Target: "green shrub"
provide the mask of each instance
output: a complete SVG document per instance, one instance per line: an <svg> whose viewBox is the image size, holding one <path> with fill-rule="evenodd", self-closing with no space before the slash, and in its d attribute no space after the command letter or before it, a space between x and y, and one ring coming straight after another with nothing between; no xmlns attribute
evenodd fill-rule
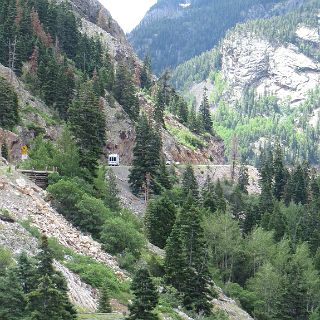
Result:
<svg viewBox="0 0 320 320"><path fill-rule="evenodd" d="M128 281L122 281L118 280L113 271L104 264L97 262L92 259L88 257L77 255L73 255L73 259L65 262L66 267L72 271L78 274L83 281L88 284L95 288L99 288L105 285L109 290L111 298L115 298L123 303L127 303L130 298L130 285Z"/></svg>
<svg viewBox="0 0 320 320"><path fill-rule="evenodd" d="M77 226L83 231L91 233L95 238L99 237L102 227L106 219L112 215L111 211L105 206L102 200L93 197L86 194L84 194L81 200L75 206L76 210L76 214L73 216L72 220L76 226Z"/></svg>
<svg viewBox="0 0 320 320"><path fill-rule="evenodd" d="M138 258L141 250L145 244L145 238L140 232L136 230L134 226L130 221L126 221L121 217L118 217L107 220L103 227L100 240L103 244L103 248L108 252L112 254L119 254L123 253L126 249L131 252L134 256Z"/></svg>

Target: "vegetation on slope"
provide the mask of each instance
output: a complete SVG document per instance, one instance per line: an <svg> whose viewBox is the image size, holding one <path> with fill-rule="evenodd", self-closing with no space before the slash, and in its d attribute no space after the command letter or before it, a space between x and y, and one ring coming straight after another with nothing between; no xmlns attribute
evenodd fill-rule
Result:
<svg viewBox="0 0 320 320"><path fill-rule="evenodd" d="M276 3L281 2L281 0L241 0L210 1L206 0L198 1L190 1L191 5L185 9L180 5L181 1L172 0L170 1L160 1L152 7L140 24L129 35L129 39L139 56L142 57L147 53L151 56L153 63L153 68L158 75L166 68L173 68L187 60L215 46L223 37L228 29L232 27L237 23L246 19L245 13L258 4L266 6ZM166 14L161 14L162 10Z"/></svg>

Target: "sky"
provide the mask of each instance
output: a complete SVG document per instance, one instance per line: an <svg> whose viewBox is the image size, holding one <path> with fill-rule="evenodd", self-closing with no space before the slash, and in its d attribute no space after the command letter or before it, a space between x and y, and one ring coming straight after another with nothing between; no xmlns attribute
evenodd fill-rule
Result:
<svg viewBox="0 0 320 320"><path fill-rule="evenodd" d="M108 9L112 16L120 25L126 33L130 32L135 26L139 24L145 14L152 5L158 1L156 0L100 0L101 3Z"/></svg>

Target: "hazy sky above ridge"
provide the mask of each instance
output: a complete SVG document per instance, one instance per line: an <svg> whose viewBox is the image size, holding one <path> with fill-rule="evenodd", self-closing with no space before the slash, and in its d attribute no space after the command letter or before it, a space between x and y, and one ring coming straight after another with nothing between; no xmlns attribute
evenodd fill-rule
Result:
<svg viewBox="0 0 320 320"><path fill-rule="evenodd" d="M112 16L120 25L126 33L131 31L141 21L145 14L152 5L158 1L156 0L100 0L101 3L108 9Z"/></svg>

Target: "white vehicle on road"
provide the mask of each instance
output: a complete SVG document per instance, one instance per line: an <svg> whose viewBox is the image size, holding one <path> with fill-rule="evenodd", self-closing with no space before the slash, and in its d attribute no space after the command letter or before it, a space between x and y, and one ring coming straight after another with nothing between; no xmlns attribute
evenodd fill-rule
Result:
<svg viewBox="0 0 320 320"><path fill-rule="evenodd" d="M118 154L110 154L108 158L108 165L111 166L119 166L120 164L120 158Z"/></svg>

